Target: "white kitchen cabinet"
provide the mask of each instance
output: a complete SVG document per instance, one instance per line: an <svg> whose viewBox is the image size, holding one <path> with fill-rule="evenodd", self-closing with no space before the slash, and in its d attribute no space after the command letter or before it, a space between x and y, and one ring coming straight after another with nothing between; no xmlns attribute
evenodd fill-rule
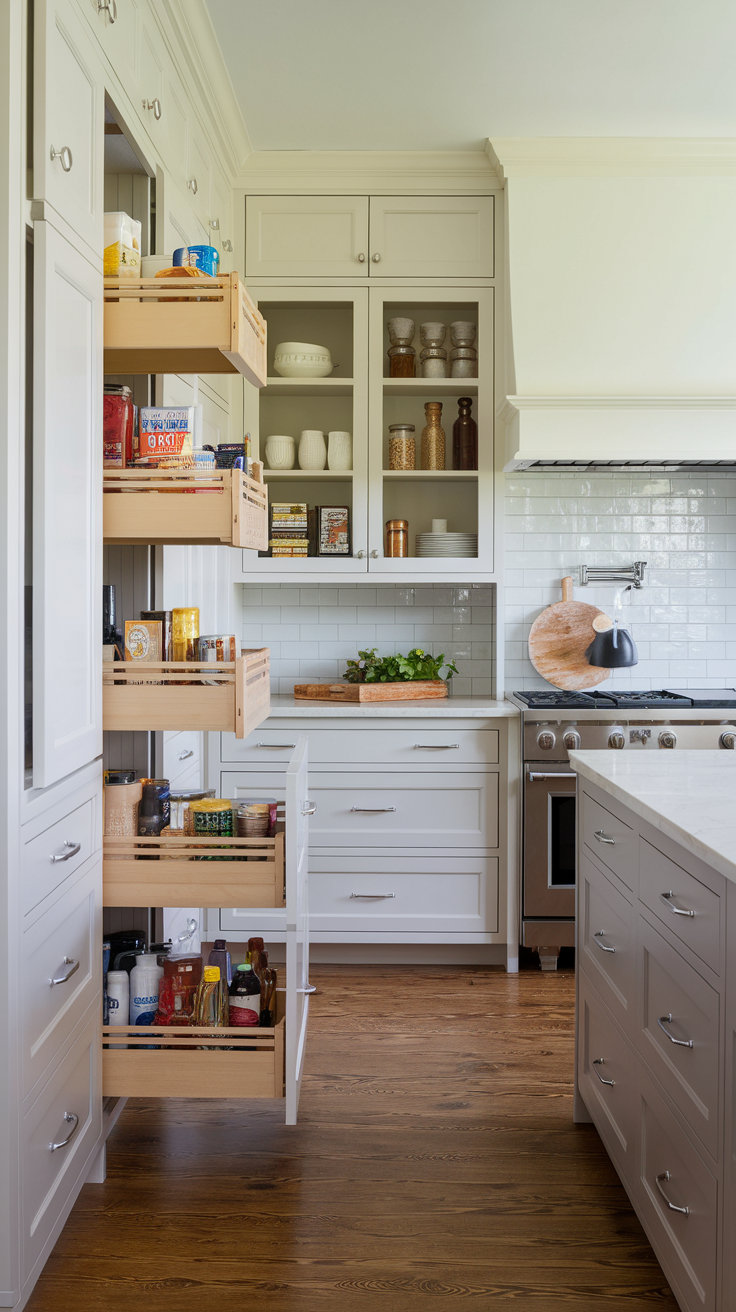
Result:
<svg viewBox="0 0 736 1312"><path fill-rule="evenodd" d="M357 932L377 933L389 937L416 933L441 934L473 934L498 932L498 859L492 856L459 854L450 849L429 855L324 855L313 855L310 864L310 920L312 933L351 934Z"/></svg>
<svg viewBox="0 0 736 1312"><path fill-rule="evenodd" d="M196 120L190 117L188 139L186 183L192 209L204 227L208 228L210 203L210 179L211 169L209 148Z"/></svg>
<svg viewBox="0 0 736 1312"><path fill-rule="evenodd" d="M93 15L93 32L102 50L131 98L137 102L137 90L140 78L140 47L142 16L139 0L120 0L86 0Z"/></svg>
<svg viewBox="0 0 736 1312"><path fill-rule="evenodd" d="M36 222L34 233L34 343L33 650L33 786L48 786L99 756L102 749L101 690L102 443L101 437L102 367L102 280L89 261L47 222Z"/></svg>
<svg viewBox="0 0 736 1312"><path fill-rule="evenodd" d="M33 189L34 199L49 204L91 253L101 259L103 246L103 200L104 90L98 58L71 5L60 0L37 0L34 9L34 98Z"/></svg>
<svg viewBox="0 0 736 1312"><path fill-rule="evenodd" d="M151 139L158 148L165 147L168 127L164 112L164 82L166 62L161 34L152 14L146 8L142 10L140 42L139 68L140 114Z"/></svg>
<svg viewBox="0 0 736 1312"><path fill-rule="evenodd" d="M376 276L398 278L492 278L494 274L494 198L489 196L391 197L370 197L370 272Z"/></svg>
<svg viewBox="0 0 736 1312"><path fill-rule="evenodd" d="M323 277L344 276L356 278L368 277L368 197L323 197L277 196L273 197L248 197L246 203L246 277Z"/></svg>

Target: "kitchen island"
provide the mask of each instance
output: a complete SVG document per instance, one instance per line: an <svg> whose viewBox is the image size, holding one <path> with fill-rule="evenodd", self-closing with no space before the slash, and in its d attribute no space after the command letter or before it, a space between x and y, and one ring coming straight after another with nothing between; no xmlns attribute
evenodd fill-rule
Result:
<svg viewBox="0 0 736 1312"><path fill-rule="evenodd" d="M570 762L578 777L576 1120L593 1119L682 1309L729 1312L736 1306L736 1191L734 1085L736 1062L736 861L736 754L728 751L644 751L626 753L572 752Z"/></svg>

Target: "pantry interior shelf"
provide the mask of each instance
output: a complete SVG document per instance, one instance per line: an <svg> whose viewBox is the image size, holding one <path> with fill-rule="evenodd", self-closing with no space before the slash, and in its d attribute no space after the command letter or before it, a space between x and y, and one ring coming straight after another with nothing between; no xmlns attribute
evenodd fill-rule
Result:
<svg viewBox="0 0 736 1312"><path fill-rule="evenodd" d="M277 833L275 837L233 838L174 835L165 833L157 837L105 837L103 841L103 907L156 906L196 906L214 908L224 906L282 908L285 904L284 873L284 832Z"/></svg>
<svg viewBox="0 0 736 1312"><path fill-rule="evenodd" d="M354 380L336 377L314 378L282 378L278 376L268 376L266 383L269 396L292 396L296 395L325 396L342 396L346 397L352 395Z"/></svg>
<svg viewBox="0 0 736 1312"><path fill-rule="evenodd" d="M478 392L478 378L469 379L455 378L436 379L419 377L408 379L383 378L383 390L386 395L413 396L420 395L432 400L433 395L440 396L456 396L465 395L477 398Z"/></svg>
<svg viewBox="0 0 736 1312"><path fill-rule="evenodd" d="M251 477L239 470L163 469L154 470L142 469L106 470L103 477L103 538L106 545L180 544L203 545L226 544L234 547L266 550L268 546L268 494L264 483L262 462L253 461Z"/></svg>
<svg viewBox="0 0 736 1312"><path fill-rule="evenodd" d="M266 324L236 272L213 279L190 278L154 279L104 278L104 373L113 375L178 373L184 374L238 373L258 388L267 385Z"/></svg>
<svg viewBox="0 0 736 1312"><path fill-rule="evenodd" d="M188 730L234 732L237 738L248 737L270 714L270 673L268 648L241 651L240 657L234 662L103 662L103 725L106 730Z"/></svg>
<svg viewBox="0 0 736 1312"><path fill-rule="evenodd" d="M455 482L461 482L472 483L478 480L478 471L468 470L431 470L416 469L412 470L383 470L383 478L387 481L395 481L434 482L444 480Z"/></svg>
<svg viewBox="0 0 736 1312"><path fill-rule="evenodd" d="M353 479L353 470L305 470L293 468L288 470L280 469L273 470L269 469L264 470L264 478L268 481L276 479L300 480L331 480L348 481Z"/></svg>

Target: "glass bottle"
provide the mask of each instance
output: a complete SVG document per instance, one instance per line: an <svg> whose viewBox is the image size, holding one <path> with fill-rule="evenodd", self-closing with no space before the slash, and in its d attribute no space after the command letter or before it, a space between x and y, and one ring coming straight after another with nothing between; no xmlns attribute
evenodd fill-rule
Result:
<svg viewBox="0 0 736 1312"><path fill-rule="evenodd" d="M172 660L177 661L194 661L198 660L199 612L199 607L182 607L172 609Z"/></svg>
<svg viewBox="0 0 736 1312"><path fill-rule="evenodd" d="M421 434L421 453L422 469L427 470L445 470L445 432L441 425L442 413L442 403L433 401L424 404L426 424Z"/></svg>
<svg viewBox="0 0 736 1312"><path fill-rule="evenodd" d="M471 414L472 406L472 397L459 397L458 402L458 416L453 425L453 468L457 470L478 470L478 439L477 424Z"/></svg>

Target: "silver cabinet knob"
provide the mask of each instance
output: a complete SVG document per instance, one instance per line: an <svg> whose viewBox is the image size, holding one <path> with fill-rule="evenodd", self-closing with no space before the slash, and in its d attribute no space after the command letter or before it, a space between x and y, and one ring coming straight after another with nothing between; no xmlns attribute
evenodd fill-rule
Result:
<svg viewBox="0 0 736 1312"><path fill-rule="evenodd" d="M117 18L117 9L116 0L97 0L97 9L98 15L102 13L107 13L110 24L114 24Z"/></svg>
<svg viewBox="0 0 736 1312"><path fill-rule="evenodd" d="M564 745L567 750L577 750L580 746L581 741L580 734L575 730L569 730L564 733L563 740Z"/></svg>
<svg viewBox="0 0 736 1312"><path fill-rule="evenodd" d="M151 101L144 99L142 103L144 110L153 110L155 120L160 120L162 115L160 99L155 98Z"/></svg>
<svg viewBox="0 0 736 1312"><path fill-rule="evenodd" d="M73 158L71 150L68 146L64 146L60 150L56 150L52 144L50 150L50 157L52 161L57 158L60 160L62 168L65 172L70 172L73 164Z"/></svg>
<svg viewBox="0 0 736 1312"><path fill-rule="evenodd" d="M372 260L375 264L376 263L380 262L381 257L379 253L375 252L372 256Z"/></svg>
<svg viewBox="0 0 736 1312"><path fill-rule="evenodd" d="M196 195L198 190L198 186L197 182L196 177L190 178L187 183L187 187Z"/></svg>
<svg viewBox="0 0 736 1312"><path fill-rule="evenodd" d="M620 750L624 748L625 744L625 738L623 732L619 730L615 730L608 735L608 747L612 749Z"/></svg>
<svg viewBox="0 0 736 1312"><path fill-rule="evenodd" d="M554 733L550 730L544 729L537 736L537 745L543 750L551 750L555 745L556 738Z"/></svg>
<svg viewBox="0 0 736 1312"><path fill-rule="evenodd" d="M361 549L362 550L358 550L355 554L355 557L359 559L363 559L365 556L365 550Z"/></svg>
<svg viewBox="0 0 736 1312"><path fill-rule="evenodd" d="M211 218L209 221L209 227L214 231L219 231L220 227L220 223L219 218Z"/></svg>
<svg viewBox="0 0 736 1312"><path fill-rule="evenodd" d="M377 549L373 549L370 553L370 558L375 559L379 558L380 553Z"/></svg>
<svg viewBox="0 0 736 1312"><path fill-rule="evenodd" d="M728 730L720 735L719 744L720 748L730 750L736 749L736 732L732 730Z"/></svg>
<svg viewBox="0 0 736 1312"><path fill-rule="evenodd" d="M358 262L363 263L365 262L366 258L365 253L361 252L362 253L358 253L357 258L356 256Z"/></svg>
<svg viewBox="0 0 736 1312"><path fill-rule="evenodd" d="M233 245L231 239L222 239L222 245L223 249L228 252L233 252Z"/></svg>
<svg viewBox="0 0 736 1312"><path fill-rule="evenodd" d="M675 732L671 730L664 730L659 734L658 739L659 747L663 749L675 749L677 741L677 736Z"/></svg>

